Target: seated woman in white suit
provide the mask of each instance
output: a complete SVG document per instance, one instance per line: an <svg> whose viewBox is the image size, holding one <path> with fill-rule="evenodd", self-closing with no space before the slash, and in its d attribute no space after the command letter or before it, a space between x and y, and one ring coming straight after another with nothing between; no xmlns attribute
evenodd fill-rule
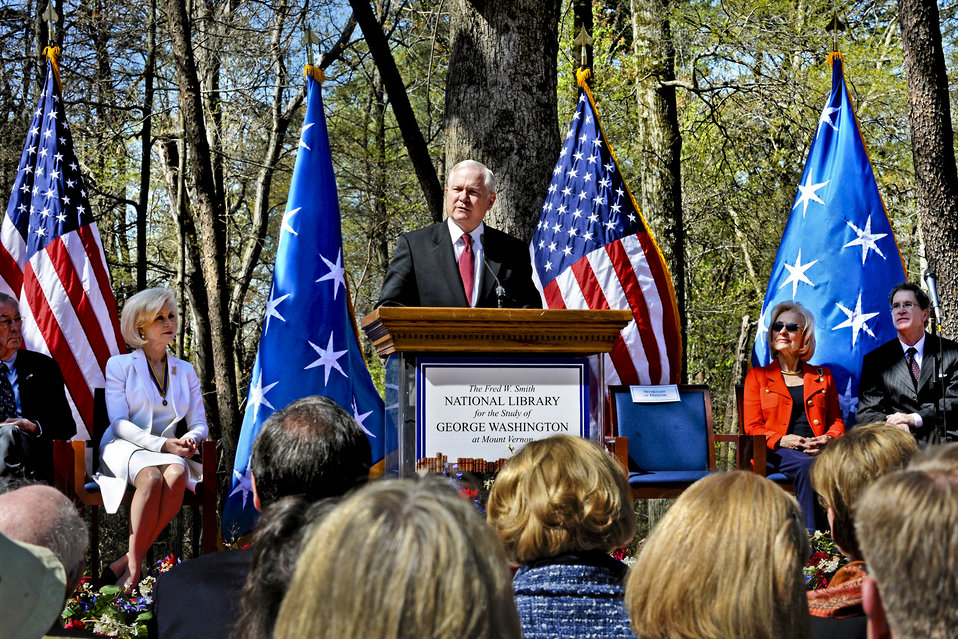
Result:
<svg viewBox="0 0 958 639"><path fill-rule="evenodd" d="M108 566L118 584L128 592L139 582L144 555L160 533L180 510L185 488L194 489L201 476L201 466L188 459L196 455L198 444L209 435L197 374L190 364L169 354L166 347L175 339L178 318L174 294L166 289L146 289L128 299L121 314L121 329L124 339L135 350L110 358L106 367L106 401L110 424L102 438L100 448L100 472L97 477L107 512L116 513L128 484L135 487L130 513L130 532L128 552ZM177 438L176 431L181 424L186 428L185 434Z"/></svg>

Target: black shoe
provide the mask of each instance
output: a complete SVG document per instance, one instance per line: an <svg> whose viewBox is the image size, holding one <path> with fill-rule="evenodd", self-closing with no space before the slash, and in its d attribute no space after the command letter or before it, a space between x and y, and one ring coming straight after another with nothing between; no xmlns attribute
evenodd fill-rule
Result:
<svg viewBox="0 0 958 639"><path fill-rule="evenodd" d="M107 585L116 585L121 576L114 573L114 572L108 563L100 575L97 588Z"/></svg>

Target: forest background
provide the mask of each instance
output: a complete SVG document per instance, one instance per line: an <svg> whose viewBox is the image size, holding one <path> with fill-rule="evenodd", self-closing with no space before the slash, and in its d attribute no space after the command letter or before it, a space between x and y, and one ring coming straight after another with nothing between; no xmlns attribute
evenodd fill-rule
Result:
<svg viewBox="0 0 958 639"><path fill-rule="evenodd" d="M592 87L603 124L624 175L670 263L685 327L687 379L712 387L716 422L725 432L735 429L731 390L743 377L771 266L831 84L827 55L837 42L860 126L910 279L917 280L926 264L928 233L947 232L933 239L943 291L953 291L955 207L932 206L916 176L907 77L900 17L937 7L933 2L781 0L600 0L576 3L565 0L482 1L160 0L59 0L53 38L60 47L65 109L120 302L144 286L168 286L179 293L182 323L175 349L194 362L201 378L224 476L230 468L266 303L304 105L305 34L312 33L314 62L325 69L324 97L343 220L344 258L357 318L373 309L396 236L439 219L443 178L452 163L470 156L489 164L500 178L500 199L490 216L492 224L529 240L577 97L575 74L582 48L574 44L579 22L592 20ZM5 1L0 10L0 193L9 198L28 125L43 79L48 24L39 18L47 0ZM937 43L944 54L943 72L956 69L956 2L942 2ZM952 161L940 171L948 187L955 189L952 124L948 111L937 119ZM382 365L366 346L370 369L381 380ZM956 320L948 319L945 333L955 335Z"/></svg>

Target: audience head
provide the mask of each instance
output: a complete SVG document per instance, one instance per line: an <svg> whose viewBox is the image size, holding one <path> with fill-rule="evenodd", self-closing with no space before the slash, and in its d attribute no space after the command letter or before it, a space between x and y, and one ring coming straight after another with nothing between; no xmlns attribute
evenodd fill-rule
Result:
<svg viewBox="0 0 958 639"><path fill-rule="evenodd" d="M0 495L0 531L13 539L49 549L62 564L66 576L67 592L72 592L80 582L84 571L84 558L89 542L89 538L86 526L73 504L66 496L50 486L37 484L23 486Z"/></svg>
<svg viewBox="0 0 958 639"><path fill-rule="evenodd" d="M371 449L366 435L350 414L326 396L310 396L295 401L271 415L263 424L253 444L250 466L253 478L254 498L258 509L270 504L284 496L302 494L311 502L330 497L342 496L351 489L367 482L371 465Z"/></svg>
<svg viewBox="0 0 958 639"><path fill-rule="evenodd" d="M915 438L910 434L893 425L881 422L858 426L846 432L844 436L835 440L816 458L811 469L811 482L823 506L827 510L833 539L845 555L854 560L862 560L861 552L855 532L852 514L854 505L864 489L881 476L903 468L918 450Z"/></svg>
<svg viewBox="0 0 958 639"><path fill-rule="evenodd" d="M778 304L773 308L770 316L768 329L766 335L767 344L770 354L776 354L774 340L778 332L773 327L776 321L780 321L780 316L787 312L794 313L801 317L802 345L799 351L799 360L808 362L812 357L816 349L815 328L815 319L811 311L801 304L793 301L786 301Z"/></svg>
<svg viewBox="0 0 958 639"><path fill-rule="evenodd" d="M612 457L594 442L578 437L560 435L528 443L503 466L492 489L487 506L488 517L508 558L519 565L569 552L596 550L607 552L627 545L635 535L635 516L627 477Z"/></svg>
<svg viewBox="0 0 958 639"><path fill-rule="evenodd" d="M56 622L63 608L65 588L65 576L62 564L49 549L13 539L0 532L0 610L3 614L1 635L7 639L35 639L46 634Z"/></svg>
<svg viewBox="0 0 958 639"><path fill-rule="evenodd" d="M797 501L772 482L751 472L737 471L714 474L696 482L680 496L655 527L642 548L628 576L625 599L635 633L644 639L725 639L733 637L764 639L808 636L810 625L802 568L809 555L807 535Z"/></svg>
<svg viewBox="0 0 958 639"><path fill-rule="evenodd" d="M292 579L303 540L313 528L338 502L336 497L311 504L301 495L282 497L266 508L258 520L254 531L250 569L241 598L241 614L232 637L236 639L272 639L273 627L283 598Z"/></svg>
<svg viewBox="0 0 958 639"><path fill-rule="evenodd" d="M954 636L958 623L958 521L958 443L951 443L918 453L906 469L886 475L869 486L855 505L854 512L856 531L869 572L862 589L864 609L869 618L869 636L874 638L893 637L897 639L941 639Z"/></svg>
<svg viewBox="0 0 958 639"><path fill-rule="evenodd" d="M147 341L143 335L143 329L166 307L172 308L175 315L177 306L175 296L171 290L163 288L150 288L139 292L127 299L122 309L120 322L122 336L127 344L135 348L141 348L146 345Z"/></svg>
<svg viewBox="0 0 958 639"><path fill-rule="evenodd" d="M307 541L288 592L282 604L275 628L276 639L367 637L390 639L425 637L436 639L520 638L521 632L506 560L492 532L470 503L465 502L445 481L428 478L424 480L405 479L376 482L354 493L328 514Z"/></svg>

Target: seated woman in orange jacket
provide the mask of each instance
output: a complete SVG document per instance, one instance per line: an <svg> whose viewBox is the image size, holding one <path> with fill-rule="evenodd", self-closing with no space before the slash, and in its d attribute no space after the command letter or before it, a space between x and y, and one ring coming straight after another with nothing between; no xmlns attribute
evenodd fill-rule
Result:
<svg viewBox="0 0 958 639"><path fill-rule="evenodd" d="M796 497L803 511L806 528L816 530L816 497L809 478L809 469L814 458L831 440L842 435L844 430L835 382L828 368L807 365L815 351L814 318L807 308L795 302L783 302L773 308L767 337L769 352L773 354L773 361L767 366L751 369L746 377L744 400L744 421L746 434L764 434L769 451L767 455L769 467L791 479L795 487Z"/></svg>

